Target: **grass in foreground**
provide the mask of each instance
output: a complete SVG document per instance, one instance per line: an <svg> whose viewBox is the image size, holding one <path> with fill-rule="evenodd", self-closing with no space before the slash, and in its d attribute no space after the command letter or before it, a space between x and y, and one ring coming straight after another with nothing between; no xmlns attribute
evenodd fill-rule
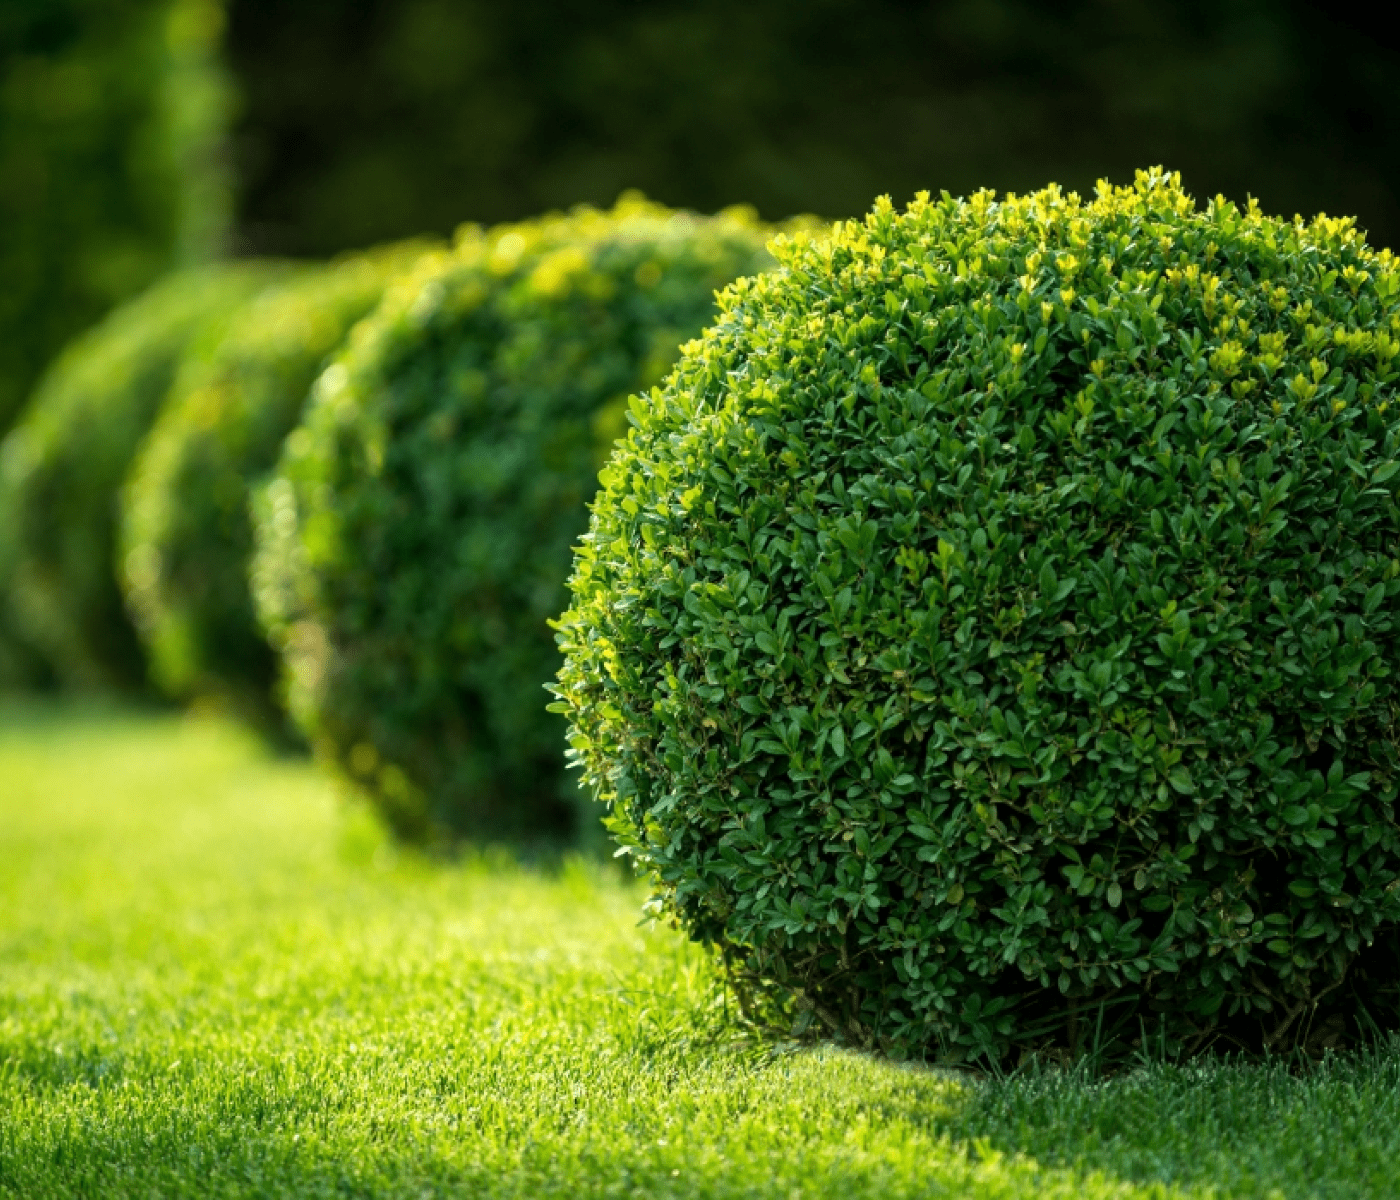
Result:
<svg viewBox="0 0 1400 1200"><path fill-rule="evenodd" d="M369 824L342 808L309 764L269 758L235 730L210 722L121 713L0 707L0 1194L20 1196L263 1196L1026 1197L1387 1196L1400 1194L1400 1049L1338 1060L1299 1077L1279 1067L1152 1067L1102 1082L1049 1072L990 1084L829 1051L774 1055L735 1044L708 964L673 933L636 927L640 891L578 861L549 876L484 856L450 868L396 855Z"/></svg>

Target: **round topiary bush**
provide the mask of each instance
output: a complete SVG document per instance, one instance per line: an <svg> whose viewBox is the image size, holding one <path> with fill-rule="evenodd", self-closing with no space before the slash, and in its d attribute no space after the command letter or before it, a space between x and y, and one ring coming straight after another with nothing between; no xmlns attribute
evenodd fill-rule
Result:
<svg viewBox="0 0 1400 1200"><path fill-rule="evenodd" d="M313 379L351 327L377 304L390 280L433 245L416 241L350 256L269 287L232 316L220 338L205 342L182 363L170 396L130 472L124 490L120 562L127 606L149 652L154 682L170 696L213 696L260 725L276 729L281 722L273 696L277 661L256 623L246 577L253 539L247 501L251 486L274 467L284 438L295 427Z"/></svg>
<svg viewBox="0 0 1400 1200"><path fill-rule="evenodd" d="M119 488L125 471L161 406L185 348L286 269L272 264L252 262L200 269L173 276L117 310L66 349L44 377L21 418L0 447L0 559L9 563L8 606L18 640L34 648L65 686L140 690L147 680L143 654L125 614L115 572Z"/></svg>
<svg viewBox="0 0 1400 1200"><path fill-rule="evenodd" d="M563 606L572 544L585 527L599 468L622 429L627 395L664 377L681 344L711 319L717 287L771 264L763 245L770 232L742 211L705 219L628 197L609 213L589 209L489 230L465 229L452 251L428 256L396 284L315 385L302 425L288 440L277 477L260 495L253 591L273 642L285 652L290 709L322 754L361 784L400 836L559 836L577 820L576 787L564 771L565 723L547 714L545 689L560 661L547 622Z"/></svg>
<svg viewBox="0 0 1400 1200"><path fill-rule="evenodd" d="M1088 202L1053 187L1026 197L919 198L902 214L882 200L865 220L777 247L779 270L728 290L717 323L688 349L609 465L572 577L573 605L557 625L565 662L557 689L586 778L611 807L610 828L655 882L654 906L724 953L743 994L844 1037L913 1054L990 1056L1150 1036L1153 1047L1321 1045L1396 1019L1400 877L1397 776L1400 429L1400 263L1367 247L1350 220L1277 221L1218 199L1200 211L1174 177L1151 171Z"/></svg>

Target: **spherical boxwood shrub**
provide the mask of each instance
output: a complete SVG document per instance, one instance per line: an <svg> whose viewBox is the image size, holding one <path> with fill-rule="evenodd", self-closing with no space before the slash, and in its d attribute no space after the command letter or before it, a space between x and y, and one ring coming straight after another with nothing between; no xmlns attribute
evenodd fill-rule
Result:
<svg viewBox="0 0 1400 1200"><path fill-rule="evenodd" d="M246 579L253 538L248 507L249 487L275 465L283 440L298 421L311 382L352 325L376 305L389 281L433 245L415 241L347 257L324 267L303 271L265 290L233 315L219 340L207 341L185 357L168 400L129 474L124 491L121 552L122 580L130 613L148 649L155 683L173 697L213 696L262 725L275 729L279 722L272 692L276 679L276 659L257 626Z"/></svg>
<svg viewBox="0 0 1400 1200"><path fill-rule="evenodd" d="M586 777L610 805L613 832L656 882L655 905L725 955L743 992L843 1037L921 1055L988 1055L1149 1039L1157 1047L1324 1045L1396 1016L1400 866L1396 803L1400 444L1400 263L1367 247L1350 220L1278 221L1219 199L1199 210L1174 177L1151 171L1088 202L1053 187L1026 197L919 198L902 214L882 200L865 220L778 247L779 270L728 290L720 317L646 406L609 467L575 566L558 691Z"/></svg>
<svg viewBox="0 0 1400 1200"><path fill-rule="evenodd" d="M572 544L585 528L599 468L623 428L626 397L664 377L681 344L711 319L717 287L771 264L763 245L770 231L740 211L704 219L628 197L609 213L589 209L490 230L466 229L452 251L428 256L392 288L316 384L301 427L288 439L277 477L260 495L254 591L272 640L285 653L290 709L324 756L359 781L401 836L412 837L564 835L576 821L576 786L564 769L565 724L545 711L559 658L547 622L563 605Z"/></svg>
<svg viewBox="0 0 1400 1200"><path fill-rule="evenodd" d="M59 681L69 686L139 690L145 683L145 665L137 639L125 615L114 571L119 486L138 445L154 419L186 346L286 269L271 264L249 263L199 269L171 277L116 311L65 350L45 376L20 421L0 446L0 560L9 563L8 606L18 637L45 658Z"/></svg>

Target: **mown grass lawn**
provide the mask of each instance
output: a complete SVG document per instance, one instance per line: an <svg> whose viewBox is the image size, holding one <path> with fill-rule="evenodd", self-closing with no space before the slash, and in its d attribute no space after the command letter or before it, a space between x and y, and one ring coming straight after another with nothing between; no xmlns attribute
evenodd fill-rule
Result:
<svg viewBox="0 0 1400 1200"><path fill-rule="evenodd" d="M639 889L581 861L547 873L486 855L450 867L396 854L304 761L271 758L238 731L206 719L14 705L0 708L0 1194L18 1196L202 1196L1153 1197L1180 1196L1386 1197L1400 1195L1400 1048L1337 1060L1304 1074L1268 1066L1147 1067L1103 1081L1043 1072L993 1083L831 1051L773 1052L736 1039L705 959L668 930L638 928Z"/></svg>

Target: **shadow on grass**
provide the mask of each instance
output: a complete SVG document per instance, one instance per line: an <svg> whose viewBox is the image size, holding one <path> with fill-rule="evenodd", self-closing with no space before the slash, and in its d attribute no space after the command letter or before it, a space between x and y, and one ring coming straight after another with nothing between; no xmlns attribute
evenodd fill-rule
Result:
<svg viewBox="0 0 1400 1200"><path fill-rule="evenodd" d="M973 1088L946 1128L957 1138L985 1137L997 1147L1033 1155L1044 1163L1079 1169L1101 1168L1129 1180L1217 1186L1227 1195L1338 1198L1400 1196L1400 1038L1367 1048L1328 1055L1319 1062L1292 1056L1263 1062L1205 1058L1186 1065L1148 1064L1104 1078L1081 1070L1034 1069Z"/></svg>
<svg viewBox="0 0 1400 1200"><path fill-rule="evenodd" d="M175 1038L160 1062L147 1051L128 1056L111 1033L58 1046L37 1038L0 1036L0 1195L215 1196L840 1196L1123 1197L1226 1196L1354 1198L1400 1195L1400 1044L1329 1058L1320 1064L1199 1062L1185 1067L1154 1065L1106 1078L1041 1068L997 1082L830 1049L728 1048L681 1037L677 1027L654 1031L640 1016L602 1036L561 1029L541 1036L477 1028L466 1042L419 1043L407 1029L372 1048L335 1036L312 1047L212 1051Z"/></svg>
<svg viewBox="0 0 1400 1200"><path fill-rule="evenodd" d="M156 1073L147 1066L97 1080L47 1066L21 1102L0 1115L0 1193L53 1196L176 1196L764 1197L968 1197L1132 1200L1192 1194L1138 1186L1099 1171L1049 1168L978 1139L966 1143L946 1133L969 1094L958 1079L829 1051L806 1052L755 1066L656 1055L639 1075L629 1057L599 1046L597 1055L515 1062L419 1064L412 1071L393 1061L281 1062L240 1070L237 1064L187 1062Z"/></svg>

